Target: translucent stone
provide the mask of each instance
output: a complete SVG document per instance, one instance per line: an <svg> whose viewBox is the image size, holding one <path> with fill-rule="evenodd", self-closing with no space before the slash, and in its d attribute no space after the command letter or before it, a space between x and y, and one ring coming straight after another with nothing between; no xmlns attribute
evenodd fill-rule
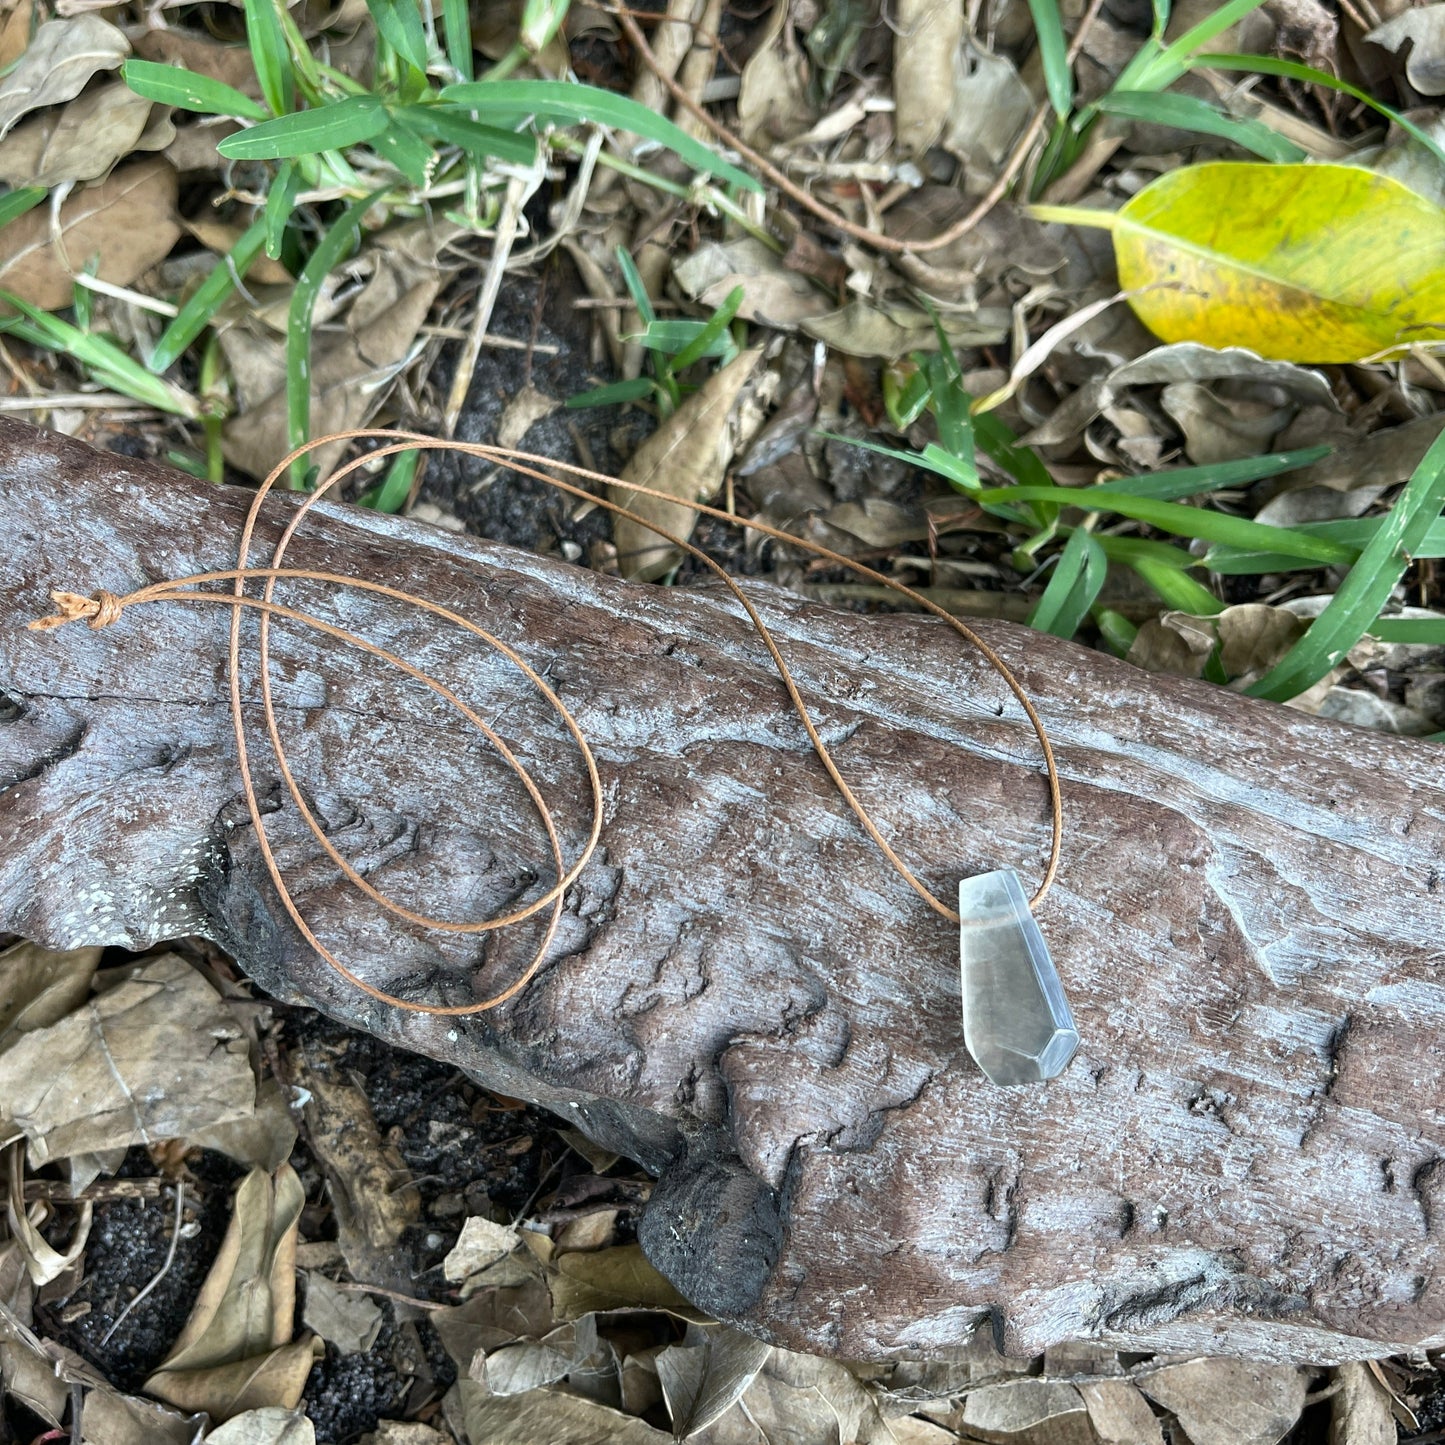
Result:
<svg viewBox="0 0 1445 1445"><path fill-rule="evenodd" d="M991 1082L1002 1087L1036 1083L1055 1077L1068 1065L1080 1040L1058 976L1015 871L1004 869L964 879L959 888L964 1039L969 1052Z"/></svg>

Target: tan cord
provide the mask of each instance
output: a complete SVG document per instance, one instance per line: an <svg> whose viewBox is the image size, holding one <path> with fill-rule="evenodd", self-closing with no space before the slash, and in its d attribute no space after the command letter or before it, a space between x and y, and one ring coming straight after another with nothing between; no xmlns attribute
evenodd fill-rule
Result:
<svg viewBox="0 0 1445 1445"><path fill-rule="evenodd" d="M637 523L707 566L737 599L765 645L819 759L860 824L909 886L941 916L957 924L959 913L931 892L897 855L841 775L812 718L771 631L736 581L701 549L618 504L536 467L551 467L581 481L624 486L637 495L677 503L671 494L584 468L512 449L388 430L357 429L315 439L286 456L263 481L249 509L239 542L237 567L158 582L119 597L102 589L89 598L65 591L51 592L58 613L27 624L38 632L83 619L94 629L112 625L128 606L157 602L216 604L231 608L228 661L229 701L245 800L269 877L290 917L321 958L348 982L379 1001L410 1012L449 1016L483 1013L516 995L540 969L560 924L565 892L581 874L598 846L603 820L602 784L594 756L573 714L545 681L514 649L466 618L427 599L382 584L311 569L284 567L286 550L307 512L351 473L390 455L412 449L454 451L511 469ZM362 878L336 849L308 805L292 773L279 730L271 688L269 658L271 618L290 619L385 662L437 693L493 744L526 789L547 834L558 882L530 904L495 919L465 923L431 918L395 902ZM420 1004L391 995L360 978L329 951L302 916L270 846L251 773L240 681L240 618L245 607L259 612L258 661L264 723L286 789L316 841L352 884L391 913L421 927L463 934L486 933L520 921L551 906L549 924L533 959L509 988L479 1003L450 1006ZM357 589L417 607L468 632L515 664L553 708L580 749L591 789L592 823L584 848L568 869L553 815L526 768L490 726L450 689L407 660L339 627L273 600L276 583L282 578ZM1021 705L1039 741L1047 776L1052 832L1047 868L1029 907L1038 907L1059 870L1063 828L1061 788L1053 750L1040 715L1007 664L975 631L917 591L850 558L765 524L697 503L695 511L787 543L890 589L943 621L983 655ZM247 566L262 502L294 461L319 448L356 439L384 443L335 470L301 501L281 534L268 567ZM230 593L187 590L218 580L233 583ZM265 583L259 597L243 591L251 578Z"/></svg>
<svg viewBox="0 0 1445 1445"><path fill-rule="evenodd" d="M990 188L964 216L937 236L925 241L908 241L888 236L855 223L816 198L710 114L661 67L632 13L623 7L607 10L617 19L646 66L662 82L675 102L704 124L722 144L744 158L792 200L835 229L879 251L894 254L919 254L943 248L972 231L1000 202L1022 169L1052 111L1047 99L1037 109ZM1102 6L1103 0L1091 0L1066 53L1070 66L1076 60Z"/></svg>

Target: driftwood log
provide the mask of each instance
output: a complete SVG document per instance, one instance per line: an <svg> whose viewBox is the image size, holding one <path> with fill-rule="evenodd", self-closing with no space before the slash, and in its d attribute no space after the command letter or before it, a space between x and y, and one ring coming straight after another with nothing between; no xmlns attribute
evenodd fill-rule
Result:
<svg viewBox="0 0 1445 1445"><path fill-rule="evenodd" d="M552 958L515 1002L484 1016L443 1020L371 1005L303 948L266 882L241 801L225 694L223 609L172 605L133 610L107 631L25 632L52 587L114 590L228 564L248 497L0 420L0 684L0 927L58 947L100 942L138 948L184 933L209 934L264 988L457 1066L487 1086L540 1103L660 1174L641 1232L648 1254L697 1304L784 1344L852 1357L942 1356L991 1320L1012 1354L1087 1335L1131 1349L1191 1349L1317 1362L1445 1342L1445 799L1439 746L1375 735L1126 665L1009 625L985 627L1043 711L1060 754L1068 832L1063 873L1040 915L1084 1039L1073 1066L1047 1087L1001 1091L986 1084L961 1045L956 932L921 905L862 834L815 759L762 647L725 593L626 585L561 563L341 506L317 510L291 559L424 592L489 626L546 674L593 740L607 792L604 850L572 890ZM951 633L925 619L844 614L756 589L843 769L903 854L939 892L964 873L1015 865L1031 887L1048 842L1046 798L1036 743L996 676ZM319 638L280 624L274 644L278 709L295 764L336 843L377 885L435 916L475 917L545 890L552 870L541 829L515 777L428 692ZM254 754L273 839L305 913L339 955L389 990L431 1001L466 1001L529 958L537 936L526 924L492 943L408 932L346 890L286 805L258 723ZM364 595L294 584L286 600L339 619L477 698L538 778L574 851L588 823L579 759L547 708L510 667L436 625Z"/></svg>

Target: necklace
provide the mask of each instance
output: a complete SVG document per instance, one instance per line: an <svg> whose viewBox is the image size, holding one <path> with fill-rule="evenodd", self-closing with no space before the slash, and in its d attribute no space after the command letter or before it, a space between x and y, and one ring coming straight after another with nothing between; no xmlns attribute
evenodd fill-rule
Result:
<svg viewBox="0 0 1445 1445"><path fill-rule="evenodd" d="M355 430L315 439L286 456L260 484L239 538L237 567L156 582L119 597L102 589L87 597L64 591L51 592L58 612L28 624L40 632L83 619L94 629L113 625L129 607L159 602L225 606L230 609L228 672L230 711L245 800L268 876L289 916L317 954L349 983L380 1002L407 1011L446 1016L477 1014L498 1007L526 987L543 963L561 920L565 893L585 869L600 841L604 815L601 777L589 743L567 707L541 676L511 646L463 616L423 597L364 579L283 565L291 541L310 508L358 468L407 449L463 453L508 468L636 522L706 566L729 590L764 643L819 760L861 826L909 887L936 913L959 926L964 1043L989 1081L1004 1086L1046 1081L1064 1070L1080 1042L1067 1000L1032 910L1044 899L1058 871L1062 840L1062 801L1057 766L1043 720L1012 671L993 648L965 624L917 591L850 558L762 523L699 504L695 511L792 545L894 591L941 620L984 656L1021 706L1043 750L1051 809L1052 841L1043 880L1029 899L1014 869L1002 868L961 880L956 911L931 891L899 857L839 772L770 629L738 583L698 547L579 484L623 485L636 494L676 503L668 493L512 449L383 430ZM497 918L468 922L430 918L393 900L362 877L332 843L292 773L276 719L271 686L270 633L272 618L288 619L371 656L429 688L488 739L524 786L546 834L558 881L527 905ZM391 995L368 982L333 954L310 926L289 890L268 839L251 769L241 689L241 615L246 608L258 614L258 663L264 726L283 784L317 843L353 886L378 905L414 926L460 934L486 934L550 909L543 938L533 959L505 989L490 998L464 1005L431 1005ZM359 590L418 608L463 630L516 665L552 708L579 748L589 781L593 819L586 842L569 867L551 810L531 776L505 742L461 697L406 659L334 624L275 601L276 583L290 579ZM249 559L262 503L294 461L323 446L354 440L375 440L382 445L335 470L301 501L279 537L268 566L251 567ZM231 582L229 591L202 590L207 583ZM260 594L246 592L247 582L260 582Z"/></svg>

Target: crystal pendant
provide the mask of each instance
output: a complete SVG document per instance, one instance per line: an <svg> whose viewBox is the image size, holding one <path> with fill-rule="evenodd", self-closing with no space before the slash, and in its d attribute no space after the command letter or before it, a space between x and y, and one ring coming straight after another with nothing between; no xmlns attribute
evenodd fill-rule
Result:
<svg viewBox="0 0 1445 1445"><path fill-rule="evenodd" d="M1057 973L1015 871L1003 869L961 880L959 892L964 1039L970 1054L993 1084L1005 1087L1040 1082L1055 1077L1068 1065L1078 1047L1079 1037Z"/></svg>

